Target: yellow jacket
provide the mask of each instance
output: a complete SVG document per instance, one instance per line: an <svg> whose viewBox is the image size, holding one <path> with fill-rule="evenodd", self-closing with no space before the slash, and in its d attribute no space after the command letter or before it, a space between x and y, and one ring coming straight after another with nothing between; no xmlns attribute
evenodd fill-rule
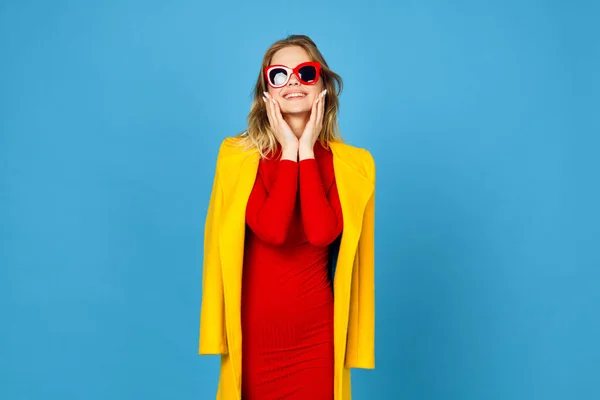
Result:
<svg viewBox="0 0 600 400"><path fill-rule="evenodd" d="M245 228L245 208L255 180L260 156L257 151L243 151L236 147L237 138L229 137L222 142L216 164L216 170L205 224L202 299L200 322L199 354L221 354L220 376L216 400L240 400L242 371L241 291ZM334 400L351 400L350 368L374 368L374 219L375 193L375 165L373 157L367 150L337 142L329 142L333 157L335 175L344 221L344 227L335 264L334 287Z"/></svg>

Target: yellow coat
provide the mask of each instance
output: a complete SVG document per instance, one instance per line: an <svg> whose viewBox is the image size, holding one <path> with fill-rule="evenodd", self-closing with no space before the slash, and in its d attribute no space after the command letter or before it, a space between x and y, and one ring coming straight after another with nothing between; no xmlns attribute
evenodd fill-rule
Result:
<svg viewBox="0 0 600 400"><path fill-rule="evenodd" d="M242 359L241 297L246 205L255 181L260 155L255 151L243 151L236 147L237 138L229 137L222 142L217 160L214 181L205 226L202 295L200 323L199 354L221 354L220 376L216 400L241 400ZM351 400L350 368L374 368L374 219L375 193L375 165L373 157L367 150L337 142L329 142L333 157L335 176L341 204L344 226L335 267L334 290L334 400Z"/></svg>

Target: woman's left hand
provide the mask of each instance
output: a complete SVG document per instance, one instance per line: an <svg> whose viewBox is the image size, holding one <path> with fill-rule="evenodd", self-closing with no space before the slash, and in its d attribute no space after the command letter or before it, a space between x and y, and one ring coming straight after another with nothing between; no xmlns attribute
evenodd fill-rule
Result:
<svg viewBox="0 0 600 400"><path fill-rule="evenodd" d="M317 97L312 107L310 118L299 140L299 148L300 152L307 151L311 154L322 128L322 124L324 112L324 107L326 90L323 90Z"/></svg>

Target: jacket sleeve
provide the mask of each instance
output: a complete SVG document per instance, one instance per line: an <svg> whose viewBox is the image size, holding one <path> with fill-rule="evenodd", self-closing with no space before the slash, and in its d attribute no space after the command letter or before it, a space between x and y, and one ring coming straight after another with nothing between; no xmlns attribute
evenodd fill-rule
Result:
<svg viewBox="0 0 600 400"><path fill-rule="evenodd" d="M345 364L346 368L356 368L373 369L375 365L375 348L374 344L375 316L374 250L375 188L364 210L362 228L354 264L351 289L351 297L358 300L351 303L348 332L348 343ZM367 157L369 174L375 186L375 163L369 152Z"/></svg>
<svg viewBox="0 0 600 400"><path fill-rule="evenodd" d="M224 354L228 352L225 320L224 297L219 243L219 229L223 204L223 193L219 173L218 159L206 218L204 233L204 245L202 287L202 299L200 317L199 354Z"/></svg>

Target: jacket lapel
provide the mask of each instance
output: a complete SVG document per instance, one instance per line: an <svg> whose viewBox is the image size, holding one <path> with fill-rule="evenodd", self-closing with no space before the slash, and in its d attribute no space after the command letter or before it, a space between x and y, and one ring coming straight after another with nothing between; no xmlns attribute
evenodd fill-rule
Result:
<svg viewBox="0 0 600 400"><path fill-rule="evenodd" d="M238 391L241 387L241 348L242 344L241 335L241 306L242 284L242 268L244 255L245 233L246 226L245 219L246 204L254 184L259 164L259 154L255 152L244 152L227 156L222 162L220 168L222 172L220 173L224 195L223 215L220 233L220 253L221 257L228 347L234 377Z"/></svg>
<svg viewBox="0 0 600 400"><path fill-rule="evenodd" d="M335 279L340 251L345 253L354 254L362 225L362 218L365 207L374 189L373 183L366 178L363 174L359 172L355 159L349 154L347 145L335 142L329 142L333 153L334 167L335 178L341 205L344 222L344 230L340 238L336 239L330 246L329 267L329 273L330 279L335 291ZM350 278L351 272L347 272Z"/></svg>
<svg viewBox="0 0 600 400"><path fill-rule="evenodd" d="M374 184L361 171L360 165L364 160L359 153L360 149L354 148L341 143L331 142L330 146L334 155L334 170L344 221L344 226L339 245L339 250L333 266L332 265L334 298L334 332L335 388L336 398L343 392L344 372L349 315L351 304L351 291L354 262L362 228L362 222L365 208L374 189Z"/></svg>
<svg viewBox="0 0 600 400"><path fill-rule="evenodd" d="M359 171L360 167L356 164L362 160L355 158L348 149L349 146L342 143L332 142L330 144L333 154L335 178L340 200L344 222L344 228L341 237L341 241L334 242L333 249L339 248L339 254L333 259L334 263L332 266L332 278L334 278L334 284L337 276L337 266L340 261L339 257L343 255L351 256L353 259L361 232L363 215L367 203L374 189L374 184L364 175ZM343 273L347 279L340 279L344 282L349 282L351 275L351 268L347 268ZM359 149L351 149L356 152Z"/></svg>

